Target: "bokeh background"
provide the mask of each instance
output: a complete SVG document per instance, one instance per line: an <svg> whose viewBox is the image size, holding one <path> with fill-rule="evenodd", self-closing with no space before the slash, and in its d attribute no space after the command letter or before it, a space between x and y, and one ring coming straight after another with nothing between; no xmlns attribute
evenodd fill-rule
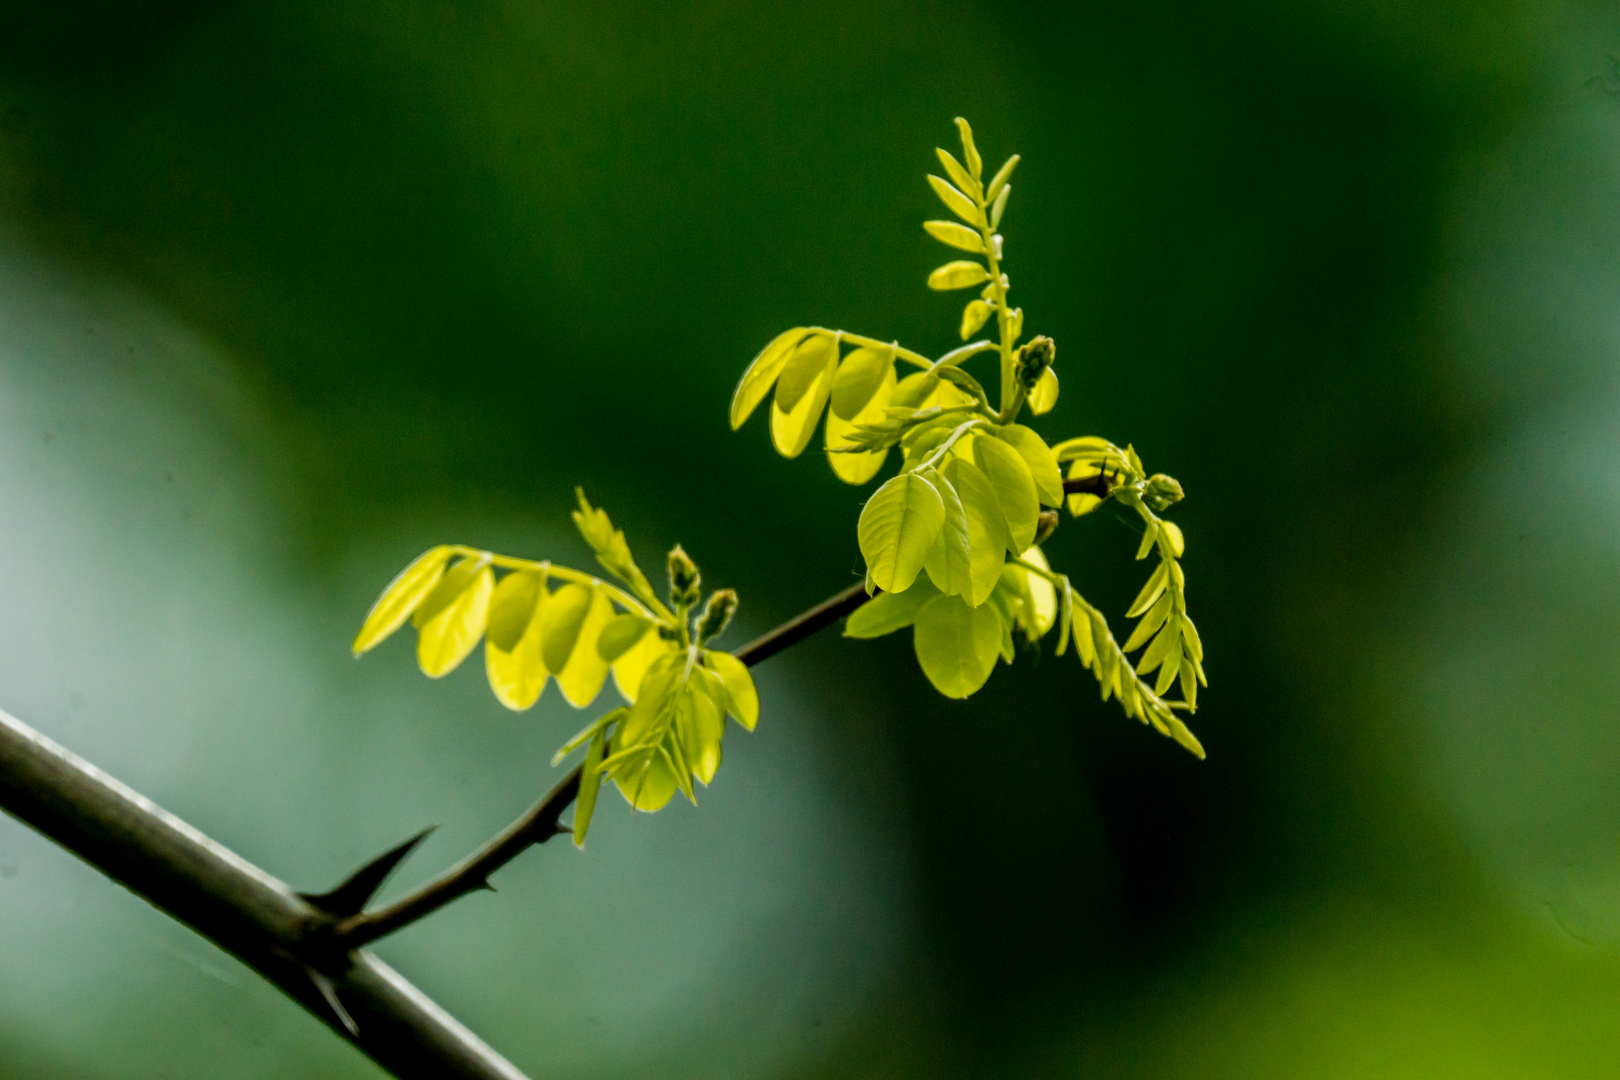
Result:
<svg viewBox="0 0 1620 1080"><path fill-rule="evenodd" d="M1009 268L1031 329L1057 338L1064 397L1042 430L1126 440L1184 484L1190 600L1209 652L1202 764L1122 716L1067 657L1003 670L968 704L942 701L917 673L906 636L859 644L828 633L757 670L768 707L758 733L730 735L725 768L700 805L639 817L607 798L584 855L556 845L524 857L481 894L377 950L535 1077L1620 1077L1620 78L1620 10L1554 0L1329 0L1022 5L832 0L817 4L61 1L0 14L0 704L300 888L317 889L427 823L441 826L391 888L419 882L510 819L553 779L549 752L583 721L552 693L528 715L496 706L475 665L429 683L400 641L356 664L346 646L378 587L429 543L453 540L586 565L565 517L577 482L622 523L647 565L677 539L744 601L735 644L854 581L859 503L816 457L778 459L759 421L731 434L724 406L745 362L780 328L818 322L944 351L961 301L922 287L941 250L918 227L939 212L922 180L958 113L973 119L987 160L1024 154L1006 223ZM34 1078L375 1077L376 1069L238 964L13 822L0 823L0 1076ZM1048 549L1117 620L1140 582L1131 529L1103 513L1063 528Z"/></svg>

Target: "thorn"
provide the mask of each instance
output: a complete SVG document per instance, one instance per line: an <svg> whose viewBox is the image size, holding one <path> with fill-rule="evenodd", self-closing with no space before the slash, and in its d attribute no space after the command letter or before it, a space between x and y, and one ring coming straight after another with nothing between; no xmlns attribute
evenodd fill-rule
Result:
<svg viewBox="0 0 1620 1080"><path fill-rule="evenodd" d="M329 977L312 968L306 968L306 972L338 1019L353 1038L358 1039L359 1033L357 1025L337 996L335 986Z"/></svg>
<svg viewBox="0 0 1620 1080"><path fill-rule="evenodd" d="M484 878L479 884L479 889L494 893L498 891L488 878Z"/></svg>
<svg viewBox="0 0 1620 1080"><path fill-rule="evenodd" d="M394 870L438 826L430 826L409 839L363 865L332 890L319 894L300 893L301 897L314 906L334 916L345 917L360 913Z"/></svg>

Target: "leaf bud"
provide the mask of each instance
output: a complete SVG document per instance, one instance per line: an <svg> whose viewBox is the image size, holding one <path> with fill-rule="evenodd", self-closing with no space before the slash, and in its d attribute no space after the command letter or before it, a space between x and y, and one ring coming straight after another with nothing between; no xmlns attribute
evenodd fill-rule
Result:
<svg viewBox="0 0 1620 1080"><path fill-rule="evenodd" d="M1039 515L1035 540L1036 544L1044 543L1055 531L1059 523L1059 516L1058 511L1049 509L1041 511Z"/></svg>
<svg viewBox="0 0 1620 1080"><path fill-rule="evenodd" d="M668 571L671 602L676 605L687 606L695 604L699 595L700 573L696 566L680 545L676 545L668 554Z"/></svg>
<svg viewBox="0 0 1620 1080"><path fill-rule="evenodd" d="M711 594L699 621L697 629L697 637L700 643L718 636L725 628L737 608L738 598L736 592L731 589L720 589Z"/></svg>
<svg viewBox="0 0 1620 1080"><path fill-rule="evenodd" d="M1026 391L1032 390L1042 375L1055 359L1055 344L1051 338L1044 336L1037 336L1019 349L1016 362L1016 373L1019 381Z"/></svg>
<svg viewBox="0 0 1620 1080"><path fill-rule="evenodd" d="M1162 511L1171 505L1184 499L1184 492L1178 481L1166 474L1155 474L1147 480L1144 489L1144 500L1156 511Z"/></svg>

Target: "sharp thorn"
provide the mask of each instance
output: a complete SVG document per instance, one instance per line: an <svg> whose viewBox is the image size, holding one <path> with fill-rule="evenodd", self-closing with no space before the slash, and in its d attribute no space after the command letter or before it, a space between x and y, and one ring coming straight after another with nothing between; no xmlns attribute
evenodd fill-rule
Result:
<svg viewBox="0 0 1620 1080"><path fill-rule="evenodd" d="M339 917L346 917L360 913L392 873L437 826L430 826L416 835L366 863L333 889L321 894L299 894L309 903L327 913Z"/></svg>
<svg viewBox="0 0 1620 1080"><path fill-rule="evenodd" d="M312 968L306 968L307 974L337 1018L353 1038L358 1039L359 1033L357 1025L337 996L335 986L329 977Z"/></svg>

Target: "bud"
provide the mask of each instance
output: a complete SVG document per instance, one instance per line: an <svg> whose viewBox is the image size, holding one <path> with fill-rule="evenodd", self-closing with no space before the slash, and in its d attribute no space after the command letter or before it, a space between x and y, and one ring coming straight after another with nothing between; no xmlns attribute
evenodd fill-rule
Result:
<svg viewBox="0 0 1620 1080"><path fill-rule="evenodd" d="M1164 474L1155 474L1147 480L1144 489L1144 500L1156 511L1162 511L1171 505L1184 499L1184 492L1178 481Z"/></svg>
<svg viewBox="0 0 1620 1080"><path fill-rule="evenodd" d="M731 589L721 589L712 593L705 607L697 627L697 639L701 643L717 636L725 629L736 609L738 601L736 592Z"/></svg>
<svg viewBox="0 0 1620 1080"><path fill-rule="evenodd" d="M670 595L672 604L679 606L689 606L696 603L699 593L700 573L696 566L680 545L676 545L668 554L668 573L670 584Z"/></svg>
<svg viewBox="0 0 1620 1080"><path fill-rule="evenodd" d="M1035 540L1037 544L1043 543L1055 532L1060 520L1058 512L1054 510L1042 510L1038 517L1038 525Z"/></svg>
<svg viewBox="0 0 1620 1080"><path fill-rule="evenodd" d="M1055 343L1050 337L1038 336L1020 348L1016 362L1016 373L1019 381L1026 391L1031 391L1055 358Z"/></svg>

